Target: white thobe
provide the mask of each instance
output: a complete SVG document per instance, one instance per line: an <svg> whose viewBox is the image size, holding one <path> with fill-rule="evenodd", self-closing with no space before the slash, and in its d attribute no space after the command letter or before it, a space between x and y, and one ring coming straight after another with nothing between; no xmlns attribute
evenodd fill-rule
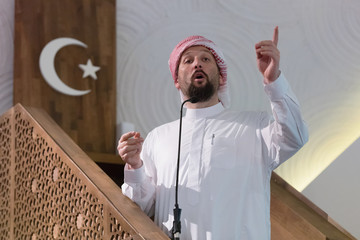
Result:
<svg viewBox="0 0 360 240"><path fill-rule="evenodd" d="M186 115L183 119L183 125L179 177L179 205L182 210L181 219L182 226L181 240L217 240L228 239L251 240L265 240L270 239L270 181L272 170L289 158L303 146L308 138L307 129L302 119L297 101L282 73L279 78L274 82L265 86L265 91L269 97L273 113L273 117L264 112L234 112L224 109L221 103L208 108L198 109L187 109ZM173 211L175 199L175 188L179 125L179 120L158 127L149 133L143 145L141 156L144 163L142 167L136 170L129 170L126 165L124 183L122 187L123 193L133 200L149 215L154 215L154 222L169 235L173 224Z"/></svg>

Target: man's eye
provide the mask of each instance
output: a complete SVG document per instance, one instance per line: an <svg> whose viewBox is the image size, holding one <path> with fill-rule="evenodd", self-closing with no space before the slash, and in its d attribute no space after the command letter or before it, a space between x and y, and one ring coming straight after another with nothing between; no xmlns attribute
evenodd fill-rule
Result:
<svg viewBox="0 0 360 240"><path fill-rule="evenodd" d="M205 63L206 62L210 61L210 59L206 57L204 59Z"/></svg>
<svg viewBox="0 0 360 240"><path fill-rule="evenodd" d="M187 59L183 62L186 63L191 63L191 60L189 59Z"/></svg>

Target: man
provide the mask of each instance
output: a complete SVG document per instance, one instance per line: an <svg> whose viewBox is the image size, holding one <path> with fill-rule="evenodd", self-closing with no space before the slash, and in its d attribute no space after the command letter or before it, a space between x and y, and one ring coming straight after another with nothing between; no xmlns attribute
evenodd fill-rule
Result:
<svg viewBox="0 0 360 240"><path fill-rule="evenodd" d="M238 113L227 110L229 102L228 97L226 63L221 52L213 42L201 36L192 36L179 43L170 55L169 65L176 88L180 90L182 101L196 96L200 101L196 103L186 103L187 111L183 121L183 126L179 178L179 204L182 210L181 218L182 226L181 239L226 239L259 240L270 239L270 181L272 170L296 153L307 141L308 137L307 129L302 119L297 101L279 68L280 54L277 48L278 36L278 26L274 30L273 40L261 41L255 45L258 67L264 78L264 87L272 106L273 118L264 112L248 112ZM179 120L154 128L148 135L145 142L138 132L131 132L123 135L119 141L118 148L119 154L126 163L124 183L122 187L123 193L133 200L150 216L154 215L154 220L169 236L173 223L174 190L176 174L177 146Z"/></svg>

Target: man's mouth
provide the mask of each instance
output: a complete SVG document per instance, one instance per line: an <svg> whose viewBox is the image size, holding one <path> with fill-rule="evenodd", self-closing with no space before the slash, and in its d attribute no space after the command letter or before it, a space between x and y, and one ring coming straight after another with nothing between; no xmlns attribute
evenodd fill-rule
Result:
<svg viewBox="0 0 360 240"><path fill-rule="evenodd" d="M192 77L193 81L200 82L201 82L206 79L207 79L207 75L201 70L200 71L196 71L193 75Z"/></svg>

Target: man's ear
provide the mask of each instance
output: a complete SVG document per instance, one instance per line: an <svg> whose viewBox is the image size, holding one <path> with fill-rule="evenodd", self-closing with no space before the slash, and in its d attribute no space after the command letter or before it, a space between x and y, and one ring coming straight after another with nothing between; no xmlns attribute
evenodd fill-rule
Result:
<svg viewBox="0 0 360 240"><path fill-rule="evenodd" d="M219 86L223 86L225 83L223 76L220 74L219 82Z"/></svg>
<svg viewBox="0 0 360 240"><path fill-rule="evenodd" d="M178 79L178 77L175 81L175 83L174 83L176 88L179 89L180 89L180 85Z"/></svg>

